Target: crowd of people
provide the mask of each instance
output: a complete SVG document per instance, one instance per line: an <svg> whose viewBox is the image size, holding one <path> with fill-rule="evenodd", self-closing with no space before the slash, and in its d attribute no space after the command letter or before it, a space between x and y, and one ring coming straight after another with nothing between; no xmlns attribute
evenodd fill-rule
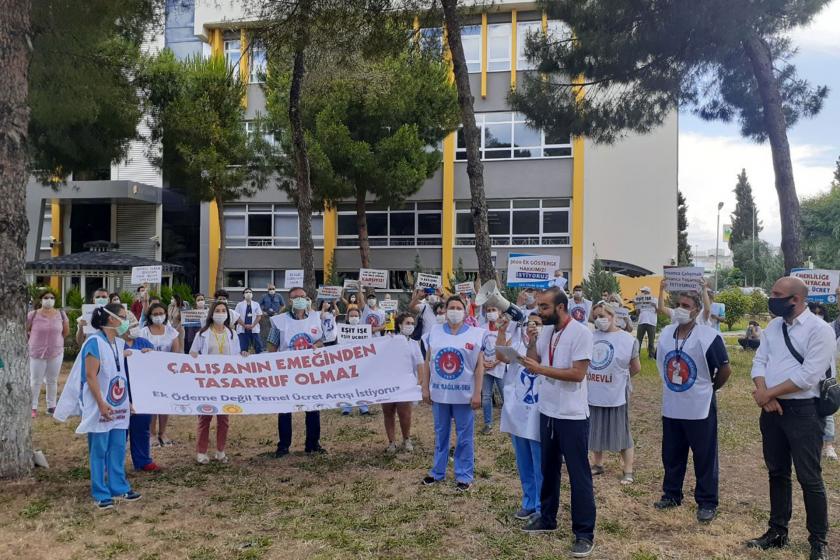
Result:
<svg viewBox="0 0 840 560"><path fill-rule="evenodd" d="M67 316L55 308L55 294L45 290L29 319L34 417L42 384L46 379L48 412L61 420L75 413L82 418L76 432L88 436L92 495L99 509L112 509L115 499L139 500L126 479L124 464L126 440L135 470L156 471L151 444L166 445L167 417L132 413L127 355L133 352L181 352L229 355L295 351L337 344L337 321L370 325L371 336L405 336L423 401L432 406L435 440L431 467L421 483L428 486L444 482L450 461L452 421L456 440L452 459L456 489L467 491L474 482L476 412L481 411L484 435L494 430L494 399L502 402L498 429L510 435L522 490L521 508L512 515L523 522L522 531L538 534L557 530L561 467L565 463L569 478L574 557L588 557L595 547L596 510L592 478L606 474L605 453L619 453L622 470L619 484L634 484L634 446L630 415L632 377L641 370L640 349L647 336L648 356L656 361L662 383L662 495L653 506L662 511L682 505L689 450L693 458L698 522L709 523L716 517L719 500L718 422L716 391L725 385L731 373L727 350L718 328L726 312L707 288L666 296L664 282L656 299L645 286L637 296L636 337L620 296L605 291L597 303L586 298L580 285L567 292L560 275L549 289L523 289L516 302L526 319L515 321L492 302L480 307L470 295L445 295L439 290L415 290L405 313L385 312L374 292L349 294L338 301L313 301L302 287L289 290L287 303L274 287L257 303L249 287L233 309L224 290L216 292L210 306L202 293L195 296L196 308L207 312L201 325L181 321L182 301L167 307L140 289L130 310L105 291L96 291L90 325L83 321L78 327L80 350L58 404L56 382L69 326ZM820 380L834 374L838 331L809 309L805 284L794 277L778 280L769 299L773 320L762 330L751 323L744 347L756 349L752 373L770 489L771 516L767 532L746 545L763 549L786 546L791 510L791 462L804 493L812 560L827 559L827 503L819 465L830 418L817 414ZM387 453L414 451L411 433L413 402L382 404ZM305 412L305 453L326 453L320 442L320 411ZM207 464L212 416L197 417L196 463ZM289 454L292 443L292 414L279 413L276 458ZM228 416L216 414L215 461L228 462L225 451L230 422ZM656 335L657 313L669 318L671 323Z"/></svg>

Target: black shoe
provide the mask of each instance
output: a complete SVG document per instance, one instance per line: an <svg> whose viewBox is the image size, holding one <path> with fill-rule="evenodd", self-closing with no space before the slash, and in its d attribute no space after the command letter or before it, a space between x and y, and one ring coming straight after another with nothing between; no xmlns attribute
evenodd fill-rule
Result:
<svg viewBox="0 0 840 560"><path fill-rule="evenodd" d="M543 520L542 516L534 518L523 526L521 530L527 533L547 533L557 531L556 521L552 526Z"/></svg>
<svg viewBox="0 0 840 560"><path fill-rule="evenodd" d="M675 500L671 498L664 497L658 501L654 503L654 507L659 510L664 510L680 506L681 504Z"/></svg>
<svg viewBox="0 0 840 560"><path fill-rule="evenodd" d="M459 491L467 491L471 488L471 484L469 483L461 482L457 482L456 485L456 489Z"/></svg>
<svg viewBox="0 0 840 560"><path fill-rule="evenodd" d="M824 544L820 543L818 544L812 544L810 553L809 560L828 560L828 546Z"/></svg>
<svg viewBox="0 0 840 560"><path fill-rule="evenodd" d="M289 454L289 449L287 448L277 448L274 455L275 458L281 458Z"/></svg>
<svg viewBox="0 0 840 560"><path fill-rule="evenodd" d="M697 513L697 520L702 523L708 523L712 521L716 516L716 508L698 508Z"/></svg>
<svg viewBox="0 0 840 560"><path fill-rule="evenodd" d="M514 518L518 520L523 520L521 521L529 520L536 512L536 510L532 510L524 508L522 508L514 514Z"/></svg>
<svg viewBox="0 0 840 560"><path fill-rule="evenodd" d="M584 558L590 556L594 549L594 543L586 539L581 538L577 538L574 543L571 549L571 553L572 557L577 558Z"/></svg>
<svg viewBox="0 0 840 560"><path fill-rule="evenodd" d="M311 454L327 454L327 452L324 448L319 445L318 446L310 449L306 449L304 453Z"/></svg>
<svg viewBox="0 0 840 560"><path fill-rule="evenodd" d="M788 545L788 537L786 534L782 534L771 528L764 535L746 542L746 548L757 548L762 550L766 550L772 548L782 548Z"/></svg>
<svg viewBox="0 0 840 560"><path fill-rule="evenodd" d="M427 476L422 480L422 484L426 486L434 485L440 481L431 476Z"/></svg>

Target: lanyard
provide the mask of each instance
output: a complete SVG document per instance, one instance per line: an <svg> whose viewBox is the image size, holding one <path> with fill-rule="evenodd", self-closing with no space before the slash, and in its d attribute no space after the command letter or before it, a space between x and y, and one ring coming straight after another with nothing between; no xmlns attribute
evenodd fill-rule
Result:
<svg viewBox="0 0 840 560"><path fill-rule="evenodd" d="M681 362L681 355L684 347L689 338L693 332L696 325L696 323L690 330L684 339L683 338L682 345L678 343L677 335L679 328L675 329L673 334L675 347L676 358L677 362Z"/></svg>
<svg viewBox="0 0 840 560"><path fill-rule="evenodd" d="M557 332L552 334L551 339L551 343L549 346L549 367L554 367L554 355L557 346L561 337L571 320L572 320L570 315L562 326Z"/></svg>
<svg viewBox="0 0 840 560"><path fill-rule="evenodd" d="M225 332L218 334L211 329L211 332L215 339L218 348L219 354L225 354L225 336Z"/></svg>
<svg viewBox="0 0 840 560"><path fill-rule="evenodd" d="M108 340L109 347L112 351L116 368L118 373L121 371L119 362L118 353L118 349L117 344L115 339L113 346ZM107 341L107 336L106 339Z"/></svg>

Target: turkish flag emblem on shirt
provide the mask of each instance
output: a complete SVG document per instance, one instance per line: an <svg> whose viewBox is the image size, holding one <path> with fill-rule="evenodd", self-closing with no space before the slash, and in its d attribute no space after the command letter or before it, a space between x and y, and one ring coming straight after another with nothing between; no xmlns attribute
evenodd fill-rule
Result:
<svg viewBox="0 0 840 560"><path fill-rule="evenodd" d="M466 343L465 346L466 349L471 351L472 350L474 349L474 345L471 343Z"/></svg>

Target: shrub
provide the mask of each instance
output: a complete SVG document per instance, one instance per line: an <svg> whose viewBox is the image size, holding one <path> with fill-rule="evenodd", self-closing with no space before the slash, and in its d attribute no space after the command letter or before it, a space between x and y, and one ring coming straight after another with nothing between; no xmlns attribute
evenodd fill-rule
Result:
<svg viewBox="0 0 840 560"><path fill-rule="evenodd" d="M749 296L750 303L749 306L749 313L752 315L759 315L768 313L768 298L761 292L755 289Z"/></svg>
<svg viewBox="0 0 840 560"><path fill-rule="evenodd" d="M167 285L162 285L160 293L161 302L166 306L170 304L172 297L173 290Z"/></svg>
<svg viewBox="0 0 840 560"><path fill-rule="evenodd" d="M586 297L591 301L596 302L600 300L602 292L606 291L612 294L620 294L620 286L614 273L605 270L601 261L596 257L593 262L591 268L588 278L582 281L581 286Z"/></svg>
<svg viewBox="0 0 840 560"><path fill-rule="evenodd" d="M188 302L192 307L194 304L194 300L193 291L190 285L185 283L175 283L172 288L172 293L180 296L184 302Z"/></svg>
<svg viewBox="0 0 840 560"><path fill-rule="evenodd" d="M75 286L69 290L66 295L66 300L67 307L74 309L81 309L84 302L80 289Z"/></svg>
<svg viewBox="0 0 840 560"><path fill-rule="evenodd" d="M120 302L130 307L134 301L134 292L128 291L123 291L119 293Z"/></svg>
<svg viewBox="0 0 840 560"><path fill-rule="evenodd" d="M714 300L725 305L725 315L723 321L727 326L730 331L733 325L742 319L751 307L751 299L746 295L736 286L720 292Z"/></svg>

